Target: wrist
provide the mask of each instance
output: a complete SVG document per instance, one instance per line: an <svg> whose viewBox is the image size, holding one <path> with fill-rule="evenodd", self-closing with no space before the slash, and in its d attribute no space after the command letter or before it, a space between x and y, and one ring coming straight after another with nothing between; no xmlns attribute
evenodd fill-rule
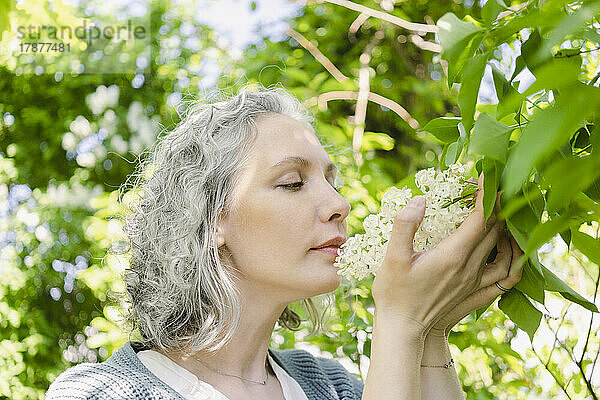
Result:
<svg viewBox="0 0 600 400"><path fill-rule="evenodd" d="M436 337L442 339L440 338L444 338L446 339L446 341L449 336L451 329L452 328L441 328L434 326L429 329L427 336Z"/></svg>
<svg viewBox="0 0 600 400"><path fill-rule="evenodd" d="M376 306L374 317L374 325L385 326L390 328L388 329L394 329L400 334L405 337L412 338L417 341L423 343L429 330L421 323L412 318L391 310L379 309Z"/></svg>
<svg viewBox="0 0 600 400"><path fill-rule="evenodd" d="M444 334L440 334L436 331L430 330L428 335L424 338L424 346L422 362L423 365L443 365L447 363L453 358L449 348L448 337Z"/></svg>

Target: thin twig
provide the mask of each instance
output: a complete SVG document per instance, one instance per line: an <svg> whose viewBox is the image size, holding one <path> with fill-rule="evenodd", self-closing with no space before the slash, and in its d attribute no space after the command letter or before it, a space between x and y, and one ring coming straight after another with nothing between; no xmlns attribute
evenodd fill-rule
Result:
<svg viewBox="0 0 600 400"><path fill-rule="evenodd" d="M600 355L600 346L599 346L596 351L596 355L595 355L591 370L590 375L590 377L592 377L594 373L594 370ZM597 332L596 335L597 337Z"/></svg>
<svg viewBox="0 0 600 400"><path fill-rule="evenodd" d="M289 36L293 38L303 47L312 54L315 59L339 82L347 81L349 78L342 73L315 45L298 32L290 28L286 32Z"/></svg>
<svg viewBox="0 0 600 400"><path fill-rule="evenodd" d="M440 45L432 42L427 41L422 38L418 35L412 34L414 35L410 35L410 38L413 43L414 44L418 47L424 50L440 53L442 49Z"/></svg>
<svg viewBox="0 0 600 400"><path fill-rule="evenodd" d="M577 152L573 154L578 155L580 154L584 151L588 149L588 148L592 146L591 144L585 147L580 149L578 152Z"/></svg>
<svg viewBox="0 0 600 400"><path fill-rule="evenodd" d="M558 343L560 346L567 354L573 363L576 364L590 394L594 400L598 400L590 381L587 378L583 370L583 366L581 361L577 361L576 357L569 347L567 347L565 343L561 342L558 337L558 331L561 328L568 310L572 304L569 304L562 316L561 321L557 330L552 329L548 323L548 325L551 330L554 334L555 343Z"/></svg>
<svg viewBox="0 0 600 400"><path fill-rule="evenodd" d="M405 121L414 129L419 129L420 125L401 105L390 99L375 93L369 92L368 100L385 107L391 110L399 116ZM356 100L358 97L358 92L350 91L330 91L309 99L304 102L305 105L309 107L317 104L321 110L327 110L327 102L334 100Z"/></svg>
<svg viewBox="0 0 600 400"><path fill-rule="evenodd" d="M564 392L568 399L572 400L572 399L568 393L563 385L564 385L556 375L548 366L547 364L543 362L541 357L535 350L532 345L532 350L540 362L551 375L554 379L557 384L562 390Z"/></svg>
<svg viewBox="0 0 600 400"><path fill-rule="evenodd" d="M549 366L551 359L552 353L555 348L555 344L557 340L560 344L557 337L557 333L550 325L546 319L546 323L551 331L554 332L555 340L552 346L552 349L548 358L546 362L543 361L540 355L536 352L532 342L531 348L533 352L544 367L552 376L557 384L568 398L571 399L571 398L566 389L567 386L563 383L555 373L551 370ZM566 308L564 312L561 316L561 320L559 324L559 329L563 322L567 312L571 305L569 304Z"/></svg>
<svg viewBox="0 0 600 400"><path fill-rule="evenodd" d="M586 350L588 345L592 327L594 316L594 312L590 311L591 313L590 321L587 334L586 341L584 345L580 360L579 359L579 364L581 364L584 358ZM600 268L599 271L598 276L595 283L595 290L593 298L593 304L594 302L595 304L598 291L598 289L600 282Z"/></svg>
<svg viewBox="0 0 600 400"><path fill-rule="evenodd" d="M577 366L583 379L590 394L594 400L599 400L595 393L590 381L587 378L584 372L582 363L577 361L574 354L570 350L566 345L559 340L557 336L557 332L555 332L555 339L566 352L570 358Z"/></svg>
<svg viewBox="0 0 600 400"><path fill-rule="evenodd" d="M385 12L372 9L368 7L346 0L320 0L316 3L321 3L326 2L338 5L367 15L373 17L386 21L406 29L419 32L437 32L439 28L435 25L433 25L414 23L410 22Z"/></svg>
<svg viewBox="0 0 600 400"><path fill-rule="evenodd" d="M370 90L370 68L369 64L371 60L371 53L383 36L383 32L378 31L371 39L360 56L359 59L360 64L358 84L359 88L355 110L354 121L354 128L352 142L355 160L358 166L362 165L362 155L360 151L362 147L362 140L364 133L367 107Z"/></svg>
<svg viewBox="0 0 600 400"><path fill-rule="evenodd" d="M600 47L597 47L599 48L584 50L585 51L580 51L576 53L572 54L559 55L555 55L554 58L567 58L577 56L582 54L596 51L600 50Z"/></svg>
<svg viewBox="0 0 600 400"><path fill-rule="evenodd" d="M594 86L596 82L597 82L600 77L600 71L588 84L588 85L593 86Z"/></svg>
<svg viewBox="0 0 600 400"><path fill-rule="evenodd" d="M364 13L362 13L358 15L358 16L352 23L349 28L349 33L351 34L355 34L369 17L370 16Z"/></svg>

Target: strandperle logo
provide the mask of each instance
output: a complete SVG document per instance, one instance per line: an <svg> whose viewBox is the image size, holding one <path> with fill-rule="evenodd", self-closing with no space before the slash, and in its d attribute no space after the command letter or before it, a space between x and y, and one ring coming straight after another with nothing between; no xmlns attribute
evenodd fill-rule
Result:
<svg viewBox="0 0 600 400"><path fill-rule="evenodd" d="M0 62L5 63L17 74L57 74L83 74L87 73L104 74L143 73L148 63L139 62L140 59L148 59L150 53L151 35L149 10L147 5L142 9L129 10L125 4L116 6L108 12L102 8L104 14L100 12L101 7L82 10L76 7L68 7L61 3L49 3L48 7L42 10L29 9L36 5L32 2L24 1L18 6L8 11L8 22L0 39Z"/></svg>
<svg viewBox="0 0 600 400"><path fill-rule="evenodd" d="M147 34L145 26L133 25L132 20L127 20L126 24L122 25L112 25L98 26L92 25L88 26L88 21L84 19L82 25L74 27L68 26L39 25L17 26L17 40L39 40L44 38L65 40L76 38L85 41L90 44L96 41L117 39L118 40L145 39Z"/></svg>

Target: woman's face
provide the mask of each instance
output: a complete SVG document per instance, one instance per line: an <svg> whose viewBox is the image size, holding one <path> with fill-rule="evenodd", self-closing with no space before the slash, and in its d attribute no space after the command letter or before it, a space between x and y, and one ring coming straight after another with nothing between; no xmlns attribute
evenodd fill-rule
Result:
<svg viewBox="0 0 600 400"><path fill-rule="evenodd" d="M350 204L334 189L335 171L328 155L313 132L301 123L290 117L278 114L266 114L255 120L258 132L249 160L242 173L240 183L236 188L237 205L219 225L217 239L219 247L224 243L231 263L239 272L240 278L263 295L271 294L286 301L293 301L336 290L341 280L334 265L335 255L311 249L337 236L346 237L346 219L350 210ZM307 160L307 165L300 164L299 159Z"/></svg>

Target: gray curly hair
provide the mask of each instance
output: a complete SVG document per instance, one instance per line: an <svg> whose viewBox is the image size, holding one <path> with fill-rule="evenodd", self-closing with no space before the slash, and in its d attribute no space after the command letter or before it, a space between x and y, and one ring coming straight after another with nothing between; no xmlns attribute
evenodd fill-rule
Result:
<svg viewBox="0 0 600 400"><path fill-rule="evenodd" d="M286 115L306 124L323 143L322 138L314 131L314 119L296 98L281 87L255 88L246 85L234 96L227 99L220 91L221 101L209 103L193 101L174 130L158 139L150 152L151 156L142 161L132 177L138 198L128 209L123 226L131 252L130 264L123 276L126 285L125 298L128 308L125 319L133 329L138 329L145 343L162 349L177 348L193 352L203 350L214 351L226 343L238 327L240 314L240 301L232 268L222 262L216 243L216 223L221 216L225 216L236 207L234 190L257 133L255 119L262 114L275 113ZM312 298L301 300L312 324L310 337L321 330L324 311L321 316ZM302 322L300 316L287 305L278 320L279 324L291 330L297 330Z"/></svg>

